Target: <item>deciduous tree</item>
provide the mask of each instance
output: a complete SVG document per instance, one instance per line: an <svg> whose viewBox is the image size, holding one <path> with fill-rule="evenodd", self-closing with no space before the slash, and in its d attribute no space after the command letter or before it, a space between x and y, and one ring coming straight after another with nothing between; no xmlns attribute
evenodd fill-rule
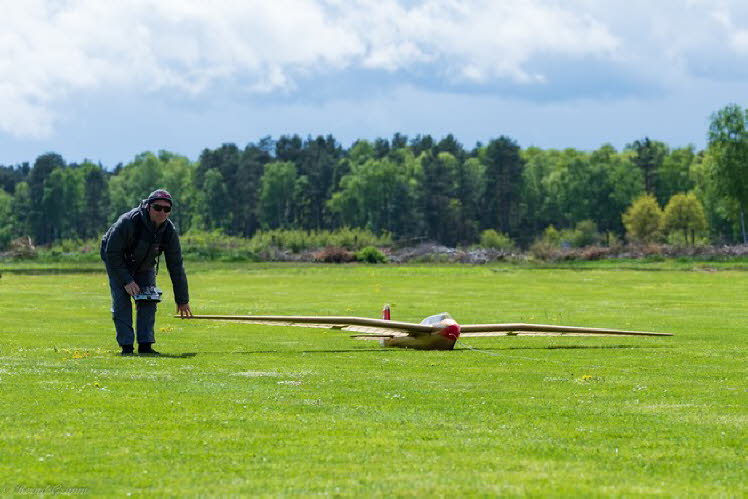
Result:
<svg viewBox="0 0 748 499"><path fill-rule="evenodd" d="M662 211L653 195L645 194L636 200L623 215L623 222L627 232L627 237L632 241L648 243L656 241L661 236L662 218Z"/></svg>
<svg viewBox="0 0 748 499"><path fill-rule="evenodd" d="M744 243L748 243L748 237L745 226L745 212L748 207L748 111L735 104L731 104L713 114L711 118L709 130L709 150L713 160L711 164L713 180L719 193L732 199L739 205L740 213L741 229Z"/></svg>
<svg viewBox="0 0 748 499"><path fill-rule="evenodd" d="M289 161L276 161L265 165L263 175L261 179L259 211L260 215L260 223L264 229L292 228L294 211L294 195L298 177L295 165Z"/></svg>
<svg viewBox="0 0 748 499"><path fill-rule="evenodd" d="M707 224L703 206L694 193L682 194L683 193L672 196L665 208L663 215L663 228L665 232L682 231L684 237L684 241L688 244L690 234L691 246L695 245L695 239L696 233L707 230Z"/></svg>

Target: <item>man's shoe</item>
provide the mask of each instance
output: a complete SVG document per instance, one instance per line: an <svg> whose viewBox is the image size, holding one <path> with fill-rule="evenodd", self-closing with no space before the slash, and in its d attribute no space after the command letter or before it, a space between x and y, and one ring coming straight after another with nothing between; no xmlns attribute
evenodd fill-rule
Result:
<svg viewBox="0 0 748 499"><path fill-rule="evenodd" d="M160 355L160 353L152 348L152 343L143 343L138 345L138 353L141 354Z"/></svg>
<svg viewBox="0 0 748 499"><path fill-rule="evenodd" d="M132 344L128 345L121 345L122 349L121 354L123 356L130 356L134 354L134 349Z"/></svg>

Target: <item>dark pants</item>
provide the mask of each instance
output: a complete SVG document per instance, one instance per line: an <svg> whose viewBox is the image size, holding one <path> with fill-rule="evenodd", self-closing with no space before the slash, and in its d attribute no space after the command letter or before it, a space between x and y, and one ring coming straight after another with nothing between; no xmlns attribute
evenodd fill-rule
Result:
<svg viewBox="0 0 748 499"><path fill-rule="evenodd" d="M119 345L130 345L134 344L135 335L132 324L132 299L121 284L119 284L109 273L109 282L112 299L112 306L111 310L116 332L116 338ZM137 317L136 322L137 340L139 344L155 342L154 327L157 307L157 303L152 301L136 301L136 307ZM142 288L149 286L155 286L155 268L144 272L139 272L134 275L135 282Z"/></svg>

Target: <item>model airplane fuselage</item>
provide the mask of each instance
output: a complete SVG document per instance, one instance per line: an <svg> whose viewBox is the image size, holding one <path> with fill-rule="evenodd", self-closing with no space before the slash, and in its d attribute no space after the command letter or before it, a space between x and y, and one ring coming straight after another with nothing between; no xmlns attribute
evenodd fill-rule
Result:
<svg viewBox="0 0 748 499"><path fill-rule="evenodd" d="M395 336L385 336L380 338L380 342L382 346L391 347L408 348L428 350L452 350L461 334L461 326L447 313L440 314L428 317L421 321L420 325L430 325L437 328L431 332L419 335ZM367 339L365 335L358 338Z"/></svg>
<svg viewBox="0 0 748 499"><path fill-rule="evenodd" d="M520 323L459 325L447 312L427 317L418 324L391 320L359 317L331 316L272 316L194 315L192 319L218 320L271 325L324 328L360 333L352 336L359 339L379 340L383 346L427 350L452 350L460 337L548 335L577 336L673 336L668 333L658 333L609 329Z"/></svg>

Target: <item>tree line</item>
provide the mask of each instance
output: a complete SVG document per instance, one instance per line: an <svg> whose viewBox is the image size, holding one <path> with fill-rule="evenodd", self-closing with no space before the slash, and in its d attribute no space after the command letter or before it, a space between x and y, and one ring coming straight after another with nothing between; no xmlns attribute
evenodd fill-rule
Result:
<svg viewBox="0 0 748 499"><path fill-rule="evenodd" d="M698 151L692 146L674 148L647 137L633 141L620 151L607 144L595 150L522 148L511 137L501 136L467 150L452 134L437 140L427 134L409 138L401 134L372 141L359 140L346 149L332 136L264 138L241 148L231 142L202 152L197 161L167 151L141 153L128 164L109 169L89 161L69 163L57 153L42 154L31 164L0 166L0 250L16 237L29 236L38 244L48 244L63 239L87 239L97 237L122 213L133 207L154 188L165 187L177 201L172 218L183 233L195 230L221 231L227 235L248 237L264 229L333 230L344 227L368 229L404 242L428 240L451 246L474 244L485 230L495 231L526 247L551 227L560 230L583 223L608 237L650 240L672 232L673 237L698 238L715 244L745 241L744 213L748 203L748 113L738 105L730 105L712 114L707 149ZM691 207L677 212L682 221L669 228L660 222L645 222L674 199Z"/></svg>

